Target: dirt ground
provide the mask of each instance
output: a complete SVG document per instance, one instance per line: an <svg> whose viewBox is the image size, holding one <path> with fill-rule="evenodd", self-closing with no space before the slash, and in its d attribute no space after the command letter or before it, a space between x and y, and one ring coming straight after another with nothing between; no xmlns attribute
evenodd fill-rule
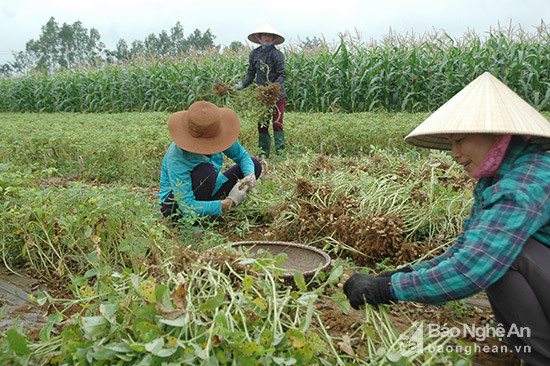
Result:
<svg viewBox="0 0 550 366"><path fill-rule="evenodd" d="M29 296L38 288L39 281L28 277L22 273L16 274L2 266L0 269L0 307L6 306L6 311L0 321L0 329L4 332L10 328L16 320L25 326L33 329L38 330L45 325L47 321L46 315L46 309L32 301Z"/></svg>

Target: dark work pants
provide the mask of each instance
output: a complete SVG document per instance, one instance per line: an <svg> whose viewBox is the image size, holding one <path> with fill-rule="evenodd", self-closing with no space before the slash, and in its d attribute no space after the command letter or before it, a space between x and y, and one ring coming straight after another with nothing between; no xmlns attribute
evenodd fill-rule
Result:
<svg viewBox="0 0 550 366"><path fill-rule="evenodd" d="M222 173L229 179L215 192L213 192L217 179L217 175L214 166L208 163L201 163L191 172L192 188L197 201L206 201L219 200L227 196L238 180L243 178L244 176L239 165L236 164ZM161 212L165 217L169 217L175 221L182 217L182 214L172 192L161 205ZM259 178L262 168L261 164L257 158L252 157L256 178Z"/></svg>
<svg viewBox="0 0 550 366"><path fill-rule="evenodd" d="M550 247L543 244L533 239L529 239L525 244L521 252L503 277L486 289L496 320L504 327L507 341L513 352L529 365L550 365ZM529 331L522 333L522 328Z"/></svg>

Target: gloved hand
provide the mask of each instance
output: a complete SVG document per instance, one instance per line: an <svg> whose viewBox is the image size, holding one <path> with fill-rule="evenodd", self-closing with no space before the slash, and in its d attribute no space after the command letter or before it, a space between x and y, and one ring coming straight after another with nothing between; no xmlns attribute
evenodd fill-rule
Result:
<svg viewBox="0 0 550 366"><path fill-rule="evenodd" d="M237 182L229 193L227 197L231 199L235 204L235 206L237 206L243 202L246 197L248 190L248 186L244 185L242 189L240 188L241 186L240 182Z"/></svg>
<svg viewBox="0 0 550 366"><path fill-rule="evenodd" d="M358 309L366 303L373 305L384 304L388 304L393 301L397 301L391 292L391 282L389 278L385 277L375 277L360 273L356 273L347 280L344 285L344 292L353 308Z"/></svg>
<svg viewBox="0 0 550 366"><path fill-rule="evenodd" d="M412 266L408 265L404 266L395 270L385 271L377 275L376 277L390 277L395 273L401 272L404 273L408 273L413 271L413 270Z"/></svg>
<svg viewBox="0 0 550 366"><path fill-rule="evenodd" d="M243 89L243 85L241 81L240 83L239 83L234 86L234 90L238 91L239 90Z"/></svg>
<svg viewBox="0 0 550 366"><path fill-rule="evenodd" d="M241 180L240 180L238 184L242 185L244 183L247 187L248 185L248 191L253 188L256 184L256 178L254 173L250 173Z"/></svg>

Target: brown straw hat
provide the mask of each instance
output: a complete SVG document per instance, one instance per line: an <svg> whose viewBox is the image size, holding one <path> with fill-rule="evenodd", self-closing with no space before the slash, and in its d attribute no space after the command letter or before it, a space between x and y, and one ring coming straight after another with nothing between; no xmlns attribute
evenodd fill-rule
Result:
<svg viewBox="0 0 550 366"><path fill-rule="evenodd" d="M194 103L186 110L174 113L168 120L168 126L169 132L174 142L182 149L191 152L201 154L213 154L226 150L236 141L240 131L240 123L238 117L234 111L228 108L219 108L210 102L204 101L199 101Z"/></svg>
<svg viewBox="0 0 550 366"><path fill-rule="evenodd" d="M550 150L550 122L543 115L504 84L487 71L473 81L438 109L410 133L404 140L410 144L421 147L437 149L450 150L451 146L445 135L450 134L484 133L504 135L506 134L528 136L532 136L531 142L541 145L544 150Z"/></svg>
<svg viewBox="0 0 550 366"><path fill-rule="evenodd" d="M277 45L282 44L285 40L285 39L274 27L267 23L266 23L256 29L247 36L248 40L254 43L260 44L259 40L258 40L257 36L262 33L268 33L274 35L274 39L276 39L273 43L273 45Z"/></svg>

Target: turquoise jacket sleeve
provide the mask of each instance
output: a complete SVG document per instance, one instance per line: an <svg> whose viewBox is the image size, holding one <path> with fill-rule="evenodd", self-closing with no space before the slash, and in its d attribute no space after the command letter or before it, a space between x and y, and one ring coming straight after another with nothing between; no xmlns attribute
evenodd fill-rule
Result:
<svg viewBox="0 0 550 366"><path fill-rule="evenodd" d="M172 191L182 213L189 213L190 210L201 216L214 215L220 215L222 212L220 200L208 201L197 201L192 190L191 172L200 162L210 162L210 159L203 155L195 154L184 151L172 143L166 153L162 163L161 182L161 190L158 197L163 201L169 194Z"/></svg>
<svg viewBox="0 0 550 366"><path fill-rule="evenodd" d="M239 165L242 171L244 176L249 174L254 173L254 164L249 154L245 148L236 141L236 142L222 153ZM226 176L222 174L218 174L216 185L214 190L215 192L228 180ZM217 164L221 167L224 158L220 155L212 158L216 158L220 160Z"/></svg>
<svg viewBox="0 0 550 366"><path fill-rule="evenodd" d="M248 152L240 145L237 140L231 147L224 151L224 154L238 164L239 164L244 176L249 174L254 173L254 164Z"/></svg>

